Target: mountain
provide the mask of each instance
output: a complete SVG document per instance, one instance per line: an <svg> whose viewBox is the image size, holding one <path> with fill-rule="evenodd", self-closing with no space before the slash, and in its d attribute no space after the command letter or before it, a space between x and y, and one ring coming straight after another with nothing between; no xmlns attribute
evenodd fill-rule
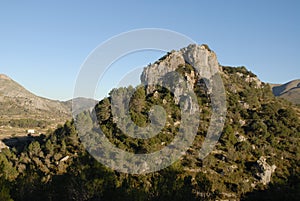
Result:
<svg viewBox="0 0 300 201"><path fill-rule="evenodd" d="M88 106L95 105L97 101L93 100L84 98L77 98L67 101L61 101L53 100L37 96L29 91L6 75L0 74L0 126L8 125L8 127L0 129L1 136L5 135L8 131L12 134L14 132L25 135L24 129L17 130L15 129L11 129L9 126L16 127L28 128L33 127L40 127L44 131L49 128L55 128L58 123L63 123L67 120L72 119L71 112L73 102L75 108L77 108L78 103L84 103Z"/></svg>
<svg viewBox="0 0 300 201"><path fill-rule="evenodd" d="M272 84L272 90L275 96L278 96L283 98L295 104L300 104L300 79L296 80L294 80L287 83L281 85L279 84Z"/></svg>
<svg viewBox="0 0 300 201"><path fill-rule="evenodd" d="M27 90L22 86L7 76L5 75L0 75L0 105L1 103L0 115L30 115L28 116L37 115L43 115L51 117L60 117L58 116L66 117L70 112L70 108L67 108L62 102L48 99L37 96Z"/></svg>
<svg viewBox="0 0 300 201"><path fill-rule="evenodd" d="M98 118L94 118L90 110L79 114L74 120L67 122L48 135L42 135L33 139L22 148L3 149L0 155L0 196L17 200L115 200L183 201L210 200L299 200L300 174L300 116L296 113L294 105L275 97L269 84L260 81L258 77L244 67L221 66L218 62L216 54L205 45L191 45L180 50L170 52L159 60L145 68L141 76L142 85L135 87L124 87L112 90L111 96L100 101L92 111ZM179 151L181 156L170 166L154 172L148 171L173 158L173 153L178 153L176 141L183 143L190 140L189 136L180 135L195 130L195 136L191 145ZM222 135L206 158L201 156L201 149L207 138L209 142L215 139L217 133ZM150 138L143 138L150 132L140 132L154 123L161 129ZM150 160L138 161L129 154L143 155L148 153L149 159L156 151L160 157ZM222 90L221 79L225 89L227 113L223 117L222 102ZM169 155L159 155L167 145L170 149ZM224 121L224 128L218 133L215 126ZM111 143L114 148L106 152L107 142ZM128 169L142 174L129 174ZM211 128L217 132L207 136ZM105 136L96 133L101 128ZM200 121L194 130L194 121ZM139 138L128 134L139 134ZM218 119L212 125L212 118ZM181 127L185 123L192 126ZM120 154L116 148L123 150ZM199 114L194 118L194 112ZM194 101L199 104L197 108ZM220 71L219 77L216 70Z"/></svg>

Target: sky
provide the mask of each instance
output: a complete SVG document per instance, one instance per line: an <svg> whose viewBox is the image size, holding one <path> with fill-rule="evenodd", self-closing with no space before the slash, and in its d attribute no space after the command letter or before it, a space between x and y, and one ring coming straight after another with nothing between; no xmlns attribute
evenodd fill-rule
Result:
<svg viewBox="0 0 300 201"><path fill-rule="evenodd" d="M67 100L72 98L77 77L83 63L93 50L102 43L117 35L134 29L153 28L168 29L185 35L200 44L206 43L217 54L220 65L245 66L259 77L262 81L272 83L284 83L291 80L300 78L300 49L300 1L254 0L249 1L217 0L174 1L169 0L159 1L160 0L92 1L67 0L63 1L12 1L0 1L0 72L7 75L37 95L57 100ZM110 75L106 74L106 80L99 82L97 98L103 97L113 87L118 83L118 79L123 77L133 69L144 66L160 58L165 53L160 51L145 51L141 53L133 54L114 63L110 73L115 75L114 79L109 79Z"/></svg>

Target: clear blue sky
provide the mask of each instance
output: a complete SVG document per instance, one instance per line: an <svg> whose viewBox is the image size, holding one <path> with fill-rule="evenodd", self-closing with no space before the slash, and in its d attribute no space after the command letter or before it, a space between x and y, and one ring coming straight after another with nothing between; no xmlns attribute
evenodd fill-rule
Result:
<svg viewBox="0 0 300 201"><path fill-rule="evenodd" d="M163 28L179 32L186 35L200 44L205 43L216 52L220 63L224 65L238 66L243 65L258 75L263 82L282 83L293 79L300 78L300 37L300 1L253 0L249 1L214 0L176 1L167 0L163 1L156 0L148 1L144 0L108 1L0 1L0 72L8 75L31 91L38 95L54 99L66 100L72 98L74 86L81 65L92 50L106 40L113 36L129 30L143 28ZM136 67L152 62L160 56L161 53L151 53L144 59L138 54L135 61L124 60L121 64ZM109 83L106 88L110 88Z"/></svg>

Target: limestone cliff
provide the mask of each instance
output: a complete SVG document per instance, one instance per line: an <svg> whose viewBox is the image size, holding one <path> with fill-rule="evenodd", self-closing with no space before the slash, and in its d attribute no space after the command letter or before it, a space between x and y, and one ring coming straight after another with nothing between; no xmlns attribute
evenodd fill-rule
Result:
<svg viewBox="0 0 300 201"><path fill-rule="evenodd" d="M189 74L185 74L185 78L188 80L187 85L188 89L192 89L194 85L197 81L196 78L205 78L209 80L214 74L221 70L218 63L217 57L215 53L209 49L207 45L199 45L193 44L178 51L172 51L162 58L153 64L151 64L145 68L141 76L141 80L143 84L147 85L147 93L153 92L154 88L154 84L162 85L164 80L162 78L166 76L169 73L175 71L182 66L189 64L194 68ZM178 95L175 90L174 94L176 98Z"/></svg>

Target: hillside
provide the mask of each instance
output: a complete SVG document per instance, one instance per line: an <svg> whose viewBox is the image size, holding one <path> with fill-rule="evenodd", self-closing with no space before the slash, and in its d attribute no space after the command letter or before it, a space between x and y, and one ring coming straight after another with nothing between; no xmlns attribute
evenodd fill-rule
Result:
<svg viewBox="0 0 300 201"><path fill-rule="evenodd" d="M275 96L278 96L283 98L295 104L300 104L300 80L294 80L287 83L281 85L277 84L271 85L272 87L273 92Z"/></svg>
<svg viewBox="0 0 300 201"><path fill-rule="evenodd" d="M65 102L61 101L52 100L37 96L29 91L6 75L0 74L0 138L8 137L12 135L16 136L24 135L26 134L25 130L28 129L37 128L39 132L44 132L50 128L55 128L57 124L62 123L72 118L71 113L72 107L72 103L74 103L75 109L79 103L83 103L86 105L95 105L95 100L93 100L82 98L78 98L71 100Z"/></svg>
<svg viewBox="0 0 300 201"><path fill-rule="evenodd" d="M5 75L0 75L0 105L1 103L0 115L43 115L47 113L51 116L68 115L70 112L69 108L65 107L61 102L39 97L33 94L7 76Z"/></svg>
<svg viewBox="0 0 300 201"><path fill-rule="evenodd" d="M269 85L260 81L257 76L250 72L244 67L229 67L219 65L215 53L209 49L207 45L191 45L181 50L172 51L158 61L146 67L141 76L141 82L150 84L154 81L160 84L114 89L110 94L111 96L99 102L94 109L97 119L88 111L79 114L75 120L66 122L64 126L59 126L52 134L37 137L23 147L16 147L10 150L4 148L0 156L0 198L19 200L85 200L94 201L98 200L129 201L141 200L160 201L233 200L297 200L300 195L300 121L299 117L289 102L275 97ZM154 172L146 172L152 167L160 163L164 158L152 162L136 163L133 158L120 157L117 152L103 152L103 139L98 136L99 125L109 142L116 147L130 153L141 154L153 153L167 146L176 147L172 142L180 134L181 125L184 121L182 110L188 110L191 114L199 112L199 116L189 121L192 126L195 120L199 120L195 137L192 144L177 161L167 168ZM206 158L199 158L199 152L209 129L212 114L221 103L214 101L211 89L215 90L213 81L217 76L214 70L204 76L191 65L186 59L195 61L208 62L208 66L218 68L226 91L227 113L220 140ZM148 139L141 139L127 135L124 130L143 135L137 126L144 128L155 121L162 128L158 134ZM116 169L123 171L139 168L143 174L129 174L115 171L96 161L93 156L100 160L106 159ZM182 88L175 89L180 86L194 90L199 107L195 107ZM160 105L166 112L157 114L167 118L163 124L157 116L151 114L154 105ZM136 125L129 124L128 118L132 120ZM119 126L121 122L126 123L124 128ZM123 106L129 104L128 112ZM181 76L183 78L179 83L177 79ZM202 73L209 72L201 68ZM171 72L177 72L174 78ZM163 79L156 79L158 74ZM163 84L169 88L159 86ZM122 114L115 118L115 114ZM183 137L182 141L189 140ZM180 100L184 101L179 105Z"/></svg>

